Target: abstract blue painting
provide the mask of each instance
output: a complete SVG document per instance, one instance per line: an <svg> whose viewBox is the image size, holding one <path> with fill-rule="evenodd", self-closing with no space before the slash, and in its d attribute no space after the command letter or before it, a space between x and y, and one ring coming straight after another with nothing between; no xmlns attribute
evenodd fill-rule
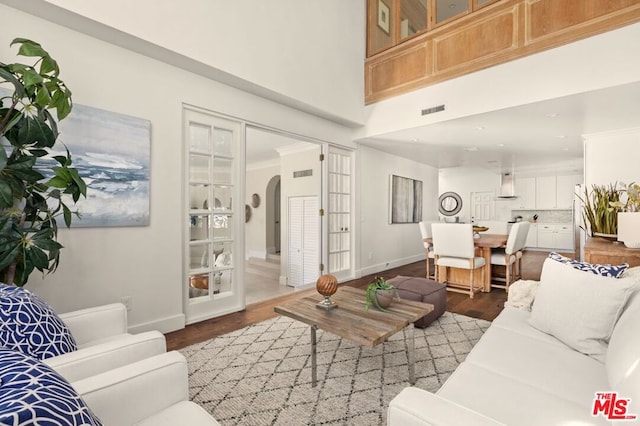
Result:
<svg viewBox="0 0 640 426"><path fill-rule="evenodd" d="M86 106L75 104L70 115L58 124L60 133L58 141L67 146L72 156L73 164L87 184L87 199L81 198L76 206L81 215L81 220L73 220L72 227L92 227L145 226L149 225L150 193L149 187L150 143L150 121ZM58 150L64 146L56 144Z"/></svg>

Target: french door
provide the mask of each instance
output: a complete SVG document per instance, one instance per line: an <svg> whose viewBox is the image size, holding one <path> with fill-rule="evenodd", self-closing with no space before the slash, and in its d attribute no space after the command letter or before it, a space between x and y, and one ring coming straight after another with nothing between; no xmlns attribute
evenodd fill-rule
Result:
<svg viewBox="0 0 640 426"><path fill-rule="evenodd" d="M191 323L244 309L244 288L239 270L243 268L242 226L244 219L244 206L237 201L241 199L240 184L241 178L239 165L242 159L242 124L200 110L184 107L185 180L184 247L183 265L184 275L183 281L186 322Z"/></svg>
<svg viewBox="0 0 640 426"><path fill-rule="evenodd" d="M352 152L332 146L328 150L328 162L327 166L328 186L328 272L334 275L340 280L352 278L353 254L353 225L352 178Z"/></svg>

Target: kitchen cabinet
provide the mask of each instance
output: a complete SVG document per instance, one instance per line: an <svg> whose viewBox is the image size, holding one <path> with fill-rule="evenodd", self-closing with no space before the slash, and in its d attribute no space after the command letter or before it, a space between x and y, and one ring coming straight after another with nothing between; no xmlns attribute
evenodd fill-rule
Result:
<svg viewBox="0 0 640 426"><path fill-rule="evenodd" d="M531 177L529 178L520 178L516 179L515 184L515 190L518 197L516 201L518 209L536 209L536 178Z"/></svg>
<svg viewBox="0 0 640 426"><path fill-rule="evenodd" d="M540 209L571 209L573 204L575 185L582 180L581 175L561 175L559 176L548 176L536 177L535 188L535 208Z"/></svg>
<svg viewBox="0 0 640 426"><path fill-rule="evenodd" d="M565 223L561 224L538 224L537 229L537 247L542 248L561 250L574 250L574 245L573 232L571 223Z"/></svg>

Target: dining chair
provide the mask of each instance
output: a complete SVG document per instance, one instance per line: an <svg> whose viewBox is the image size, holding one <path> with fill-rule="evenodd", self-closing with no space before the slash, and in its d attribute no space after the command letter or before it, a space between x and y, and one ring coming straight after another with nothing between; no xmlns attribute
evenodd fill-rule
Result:
<svg viewBox="0 0 640 426"><path fill-rule="evenodd" d="M519 249L516 253L517 260L516 264L516 268L515 279L521 279L522 273L522 258L524 254L524 250L526 247L526 243L530 226L530 222L521 222L518 235L518 239L516 244Z"/></svg>
<svg viewBox="0 0 640 426"><path fill-rule="evenodd" d="M431 259L435 259L435 254L433 248L433 244L425 241L425 239L432 237L431 226L433 222L431 221L423 221L419 223L421 235L426 252L426 278L428 279L435 278L435 272L432 275L430 272L430 267ZM436 270L434 262L434 271Z"/></svg>
<svg viewBox="0 0 640 426"><path fill-rule="evenodd" d="M492 287L505 289L508 292L509 285L515 281L518 273L518 269L517 265L518 261L517 253L522 251L526 242L526 238L529 226L529 222L518 222L513 225L510 231L505 248L492 249L491 260L491 265L505 266L505 277L492 275ZM506 283L504 284L495 284L493 280Z"/></svg>
<svg viewBox="0 0 640 426"><path fill-rule="evenodd" d="M472 224L455 224L433 223L431 226L435 258L434 267L436 270L436 280L447 284L447 290L469 294L470 298L473 298L475 293L482 290L483 286L485 269L485 259L475 254L474 240L472 228ZM468 284L450 282L449 277L449 268L455 268L466 269L470 272ZM445 275L444 280L440 280L439 271L441 267L445 268ZM481 269L481 278L476 285L476 270ZM463 288L468 285L468 290Z"/></svg>

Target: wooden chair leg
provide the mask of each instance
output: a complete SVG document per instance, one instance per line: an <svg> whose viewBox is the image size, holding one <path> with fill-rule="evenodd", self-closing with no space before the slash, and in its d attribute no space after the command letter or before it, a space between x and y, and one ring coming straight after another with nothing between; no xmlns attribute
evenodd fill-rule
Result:
<svg viewBox="0 0 640 426"><path fill-rule="evenodd" d="M430 263L429 256L429 252L427 249L426 254L426 279L429 279L430 277ZM435 265L434 266L435 268Z"/></svg>
<svg viewBox="0 0 640 426"><path fill-rule="evenodd" d="M474 296L474 283L475 285L474 278L474 273L475 269L471 267L470 272L470 298L473 298Z"/></svg>
<svg viewBox="0 0 640 426"><path fill-rule="evenodd" d="M511 278L511 275L513 271L513 263L508 262L506 266L506 275L505 292L509 293L508 292L508 290Z"/></svg>

